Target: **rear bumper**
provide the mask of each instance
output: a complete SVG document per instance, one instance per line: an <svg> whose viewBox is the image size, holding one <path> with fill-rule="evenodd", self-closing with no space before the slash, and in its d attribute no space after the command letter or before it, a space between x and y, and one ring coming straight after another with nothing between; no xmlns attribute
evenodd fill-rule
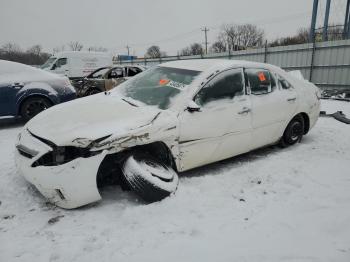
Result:
<svg viewBox="0 0 350 262"><path fill-rule="evenodd" d="M40 192L44 196L52 203L63 208L70 209L82 206L100 200L101 197L98 191L96 179L99 167L106 154L105 152L88 158L78 158L65 164L57 166L42 166L32 167L32 164L42 156L51 150L50 147L32 136L25 130L22 133L17 146L27 149L30 149L29 153L36 156L31 157L16 149L15 155L17 168L20 174L24 176L26 180L35 186Z"/></svg>

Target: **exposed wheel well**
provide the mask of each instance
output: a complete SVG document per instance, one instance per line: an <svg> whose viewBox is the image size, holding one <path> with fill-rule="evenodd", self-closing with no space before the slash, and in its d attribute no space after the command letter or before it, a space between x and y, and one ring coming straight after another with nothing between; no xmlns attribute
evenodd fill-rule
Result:
<svg viewBox="0 0 350 262"><path fill-rule="evenodd" d="M304 112L303 112L298 115L301 115L303 117L304 121L304 135L305 135L309 132L310 126L310 120L308 115Z"/></svg>
<svg viewBox="0 0 350 262"><path fill-rule="evenodd" d="M136 151L140 151L145 152L158 159L174 169L177 173L177 170L174 158L170 150L166 144L162 142L154 142L149 144L138 146L133 147L121 152L116 153L107 155L102 162L98 170L97 179L97 183L98 187L108 184L119 183L123 183L120 180L121 169L120 166L125 160L131 154Z"/></svg>
<svg viewBox="0 0 350 262"><path fill-rule="evenodd" d="M20 103L17 110L17 115L20 115L23 104L29 99L37 97L39 98L43 98L46 99L49 103L50 101L51 106L55 105L54 104L54 103L51 99L44 95L36 94L32 95L30 95L23 99Z"/></svg>

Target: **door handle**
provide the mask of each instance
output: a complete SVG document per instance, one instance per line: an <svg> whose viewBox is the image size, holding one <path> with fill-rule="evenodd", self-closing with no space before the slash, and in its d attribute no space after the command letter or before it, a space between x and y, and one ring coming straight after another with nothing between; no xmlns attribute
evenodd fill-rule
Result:
<svg viewBox="0 0 350 262"><path fill-rule="evenodd" d="M238 112L238 114L242 115L250 112L252 110L249 108L245 107L241 110L243 111Z"/></svg>
<svg viewBox="0 0 350 262"><path fill-rule="evenodd" d="M292 98L288 98L287 100L288 102L292 102L296 101L296 97Z"/></svg>
<svg viewBox="0 0 350 262"><path fill-rule="evenodd" d="M24 83L21 83L18 82L14 83L10 86L17 89L24 87Z"/></svg>

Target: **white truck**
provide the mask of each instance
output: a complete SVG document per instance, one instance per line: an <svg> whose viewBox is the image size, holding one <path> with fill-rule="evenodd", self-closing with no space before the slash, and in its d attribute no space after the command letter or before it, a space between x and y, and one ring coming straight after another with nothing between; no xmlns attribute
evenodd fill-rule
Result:
<svg viewBox="0 0 350 262"><path fill-rule="evenodd" d="M112 55L108 53L100 52L71 51L65 51L52 55L40 68L54 73L67 76L68 78L73 79L81 78L89 74L99 68L112 65Z"/></svg>

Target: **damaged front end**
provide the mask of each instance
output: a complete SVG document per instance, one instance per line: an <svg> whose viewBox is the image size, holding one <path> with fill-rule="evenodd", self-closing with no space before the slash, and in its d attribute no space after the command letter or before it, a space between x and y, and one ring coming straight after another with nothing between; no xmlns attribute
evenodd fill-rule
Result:
<svg viewBox="0 0 350 262"><path fill-rule="evenodd" d="M104 135L109 129L105 126L97 131L103 130L102 137L98 138L97 132L91 132L90 138L85 137L70 139L66 132L61 136L54 136L52 129L45 131L36 127L35 131L29 124L20 134L16 147L16 162L19 172L43 194L50 202L67 209L79 207L100 200L99 185L105 185L104 181L112 179L123 187L120 172L120 167L126 157L134 150L142 150L165 160L169 165L173 165L172 153L178 154L176 144L177 129L174 118L167 114L162 114L158 112L147 120L136 125L130 126L125 125L111 135ZM89 133L84 129L74 129L75 134Z"/></svg>
<svg viewBox="0 0 350 262"><path fill-rule="evenodd" d="M106 151L92 151L88 148L81 148L73 146L62 147L42 138L35 136L26 129L21 132L17 143L15 155L16 161L16 165L20 173L25 177L27 181L34 185L49 201L58 206L69 209L81 206L100 200L101 198L97 187L96 176L100 165L107 153Z"/></svg>

